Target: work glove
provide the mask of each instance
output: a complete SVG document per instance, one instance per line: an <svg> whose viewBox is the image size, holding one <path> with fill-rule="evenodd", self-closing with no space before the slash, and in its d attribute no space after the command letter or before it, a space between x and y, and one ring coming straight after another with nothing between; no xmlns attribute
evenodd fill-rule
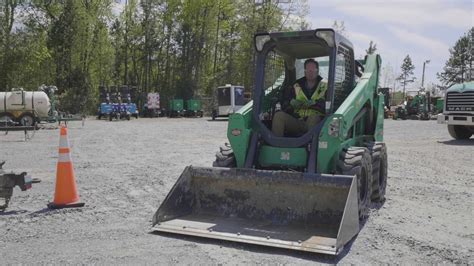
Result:
<svg viewBox="0 0 474 266"><path fill-rule="evenodd" d="M312 100L308 100L306 103L306 107L307 105L308 107L313 105L317 103L316 102Z"/></svg>
<svg viewBox="0 0 474 266"><path fill-rule="evenodd" d="M320 101L314 102L314 103L311 107L311 109L316 110L322 113L326 112L325 111L325 102L321 100Z"/></svg>
<svg viewBox="0 0 474 266"><path fill-rule="evenodd" d="M293 108L297 109L302 107L300 106L302 106L305 104L301 101L296 99L292 99L290 102L290 104Z"/></svg>

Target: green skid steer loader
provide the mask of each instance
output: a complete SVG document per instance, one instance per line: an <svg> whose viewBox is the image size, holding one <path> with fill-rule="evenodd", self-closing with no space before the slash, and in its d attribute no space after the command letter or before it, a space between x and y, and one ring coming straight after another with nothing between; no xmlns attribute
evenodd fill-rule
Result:
<svg viewBox="0 0 474 266"><path fill-rule="evenodd" d="M340 253L348 242L358 234L361 222L367 217L370 201L384 201L387 173L387 151L383 141L384 101L383 94L377 92L381 60L379 55L368 55L365 60L355 61L352 43L332 29L319 29L310 31L266 33L258 34L254 38L257 57L253 100L231 116L228 125L228 138L230 143L220 149L212 168L187 166L155 214L153 220L153 231L173 233L336 255ZM320 123L300 136L276 137L271 130L273 114L279 111L286 88L291 88L295 80L303 76L303 59L313 58L319 62L320 75L327 81L328 87L325 102L325 117Z"/></svg>

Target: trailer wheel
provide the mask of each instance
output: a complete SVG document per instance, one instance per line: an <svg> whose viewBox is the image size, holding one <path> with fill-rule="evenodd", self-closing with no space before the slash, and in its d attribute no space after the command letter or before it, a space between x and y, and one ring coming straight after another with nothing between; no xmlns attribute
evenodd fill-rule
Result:
<svg viewBox="0 0 474 266"><path fill-rule="evenodd" d="M236 163L235 156L232 149L229 144L226 143L225 145L221 146L219 150L216 154L216 159L213 163L213 167L224 167L231 168L236 167Z"/></svg>
<svg viewBox="0 0 474 266"><path fill-rule="evenodd" d="M12 115L8 113L1 113L0 116L0 126L6 126L10 125L14 123L14 119L13 115Z"/></svg>
<svg viewBox="0 0 474 266"><path fill-rule="evenodd" d="M468 128L464 126L460 125L448 125L448 131L450 135L454 138L458 140L469 139L472 135L472 134Z"/></svg>
<svg viewBox="0 0 474 266"><path fill-rule="evenodd" d="M367 148L357 147L351 147L348 149L341 151L337 165L337 172L344 175L355 175L357 179L358 203L359 219L363 220L367 218L370 203L372 178L372 163L370 153Z"/></svg>
<svg viewBox="0 0 474 266"><path fill-rule="evenodd" d="M372 157L372 192L371 199L376 202L383 202L385 199L385 194L388 176L388 171L387 149L385 143L377 142L369 142L368 147Z"/></svg>
<svg viewBox="0 0 474 266"><path fill-rule="evenodd" d="M29 113L26 113L21 116L20 115L19 121L22 126L34 126L36 123L36 121L33 115Z"/></svg>

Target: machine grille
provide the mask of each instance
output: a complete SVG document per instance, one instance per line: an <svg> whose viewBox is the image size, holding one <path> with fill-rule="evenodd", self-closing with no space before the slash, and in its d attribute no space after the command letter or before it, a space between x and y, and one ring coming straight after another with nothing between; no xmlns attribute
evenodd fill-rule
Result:
<svg viewBox="0 0 474 266"><path fill-rule="evenodd" d="M474 93L473 91L470 91L466 92L461 92L463 93L455 92L450 92L447 94L446 101L446 111L455 112L474 112Z"/></svg>

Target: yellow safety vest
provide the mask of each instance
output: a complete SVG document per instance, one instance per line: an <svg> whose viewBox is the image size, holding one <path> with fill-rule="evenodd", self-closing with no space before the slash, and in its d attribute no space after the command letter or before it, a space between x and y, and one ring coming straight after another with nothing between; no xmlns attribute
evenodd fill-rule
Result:
<svg viewBox="0 0 474 266"><path fill-rule="evenodd" d="M327 83L321 80L318 85L318 86L311 97L311 101L312 100L316 102L324 97L327 90ZM295 109L295 112L302 118L310 116L316 114L321 115L325 114L319 111L309 108L304 105L300 107ZM296 96L295 99L305 103L309 101L304 92L299 84L300 83L295 83L293 87L294 87Z"/></svg>

